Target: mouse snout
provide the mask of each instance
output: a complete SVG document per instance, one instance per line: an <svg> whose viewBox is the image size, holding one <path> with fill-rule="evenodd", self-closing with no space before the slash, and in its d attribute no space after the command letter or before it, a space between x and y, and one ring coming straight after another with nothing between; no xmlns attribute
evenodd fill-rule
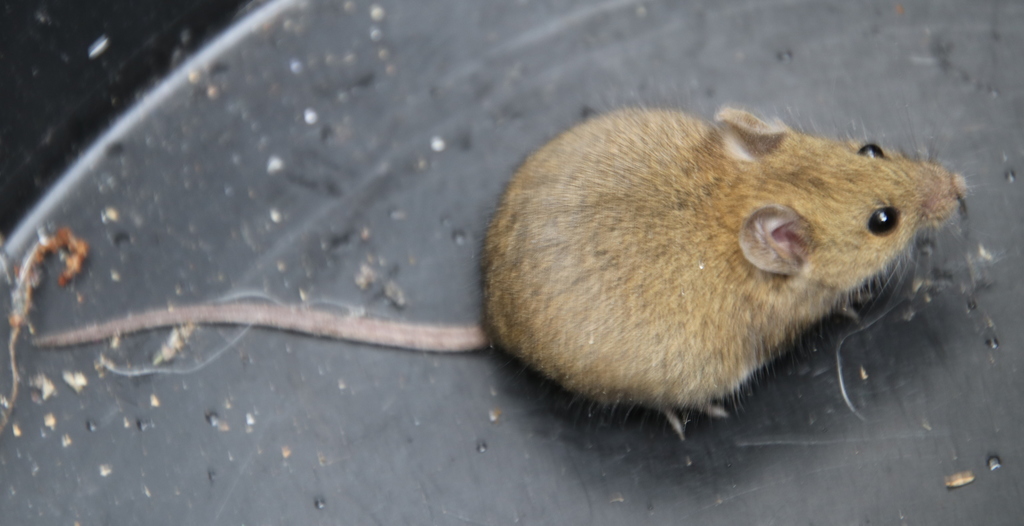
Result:
<svg viewBox="0 0 1024 526"><path fill-rule="evenodd" d="M924 218L938 226L947 220L956 209L965 209L964 200L967 190L965 180L961 175L949 172L939 167L931 167L925 175L925 189L922 210Z"/></svg>

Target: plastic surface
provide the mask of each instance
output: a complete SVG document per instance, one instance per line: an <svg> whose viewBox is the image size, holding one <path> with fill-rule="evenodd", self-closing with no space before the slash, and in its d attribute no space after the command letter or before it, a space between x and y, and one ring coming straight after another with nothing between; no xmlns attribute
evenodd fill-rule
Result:
<svg viewBox="0 0 1024 526"><path fill-rule="evenodd" d="M169 365L150 366L168 332L125 338L120 343L46 352L19 344L23 392L0 442L0 516L5 524L515 524L1017 524L1022 513L1021 257L1024 187L1008 175L1024 165L1022 64L1024 5L1009 2L797 3L729 2L380 2L268 3L237 24L138 103L72 167L7 241L6 255L16 262L40 226L67 225L93 246L85 272L64 290L56 286L53 259L36 294L32 320L39 333L168 304L253 296L354 306L383 317L445 322L475 321L479 310L478 254L486 222L505 182L528 152L587 115L630 104L673 105L707 117L729 102L806 129L932 154L969 178L968 216L955 228L922 240L904 275L858 325L836 318L808 337L799 351L768 368L742 393L728 420L696 419L681 443L659 414L630 408L602 409L568 395L497 351L446 357L268 332L197 328ZM56 395L46 399L28 383L41 374L54 383ZM89 383L77 394L62 378L64 372L82 372ZM974 482L949 490L945 477L970 471Z"/></svg>

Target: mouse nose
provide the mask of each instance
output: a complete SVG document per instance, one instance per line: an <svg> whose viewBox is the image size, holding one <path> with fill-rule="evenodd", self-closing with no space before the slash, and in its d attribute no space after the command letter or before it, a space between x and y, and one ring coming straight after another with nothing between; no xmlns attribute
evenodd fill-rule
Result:
<svg viewBox="0 0 1024 526"><path fill-rule="evenodd" d="M925 176L925 187L924 200L922 204L923 215L926 220L938 225L946 221L956 209L967 210L964 201L967 191L965 179L961 175L949 172L938 166L931 168Z"/></svg>

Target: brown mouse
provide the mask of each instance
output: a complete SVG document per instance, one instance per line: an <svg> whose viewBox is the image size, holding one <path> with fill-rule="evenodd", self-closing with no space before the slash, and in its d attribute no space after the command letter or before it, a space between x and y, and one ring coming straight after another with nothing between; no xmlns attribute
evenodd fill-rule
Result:
<svg viewBox="0 0 1024 526"><path fill-rule="evenodd" d="M191 323L250 324L378 344L439 351L474 350L492 342L572 391L600 402L638 404L664 410L677 431L682 431L674 409L715 410L714 402L735 392L753 372L786 350L801 332L847 302L852 294L906 253L918 230L943 225L966 194L964 179L933 162L916 160L874 145L826 139L794 131L777 121L765 122L744 111L725 107L717 115L718 127L678 111L625 109L592 119L566 131L532 154L513 176L487 232L483 255L484 301L483 327L440 327L353 317L298 307L251 303L185 306L147 312L34 340L38 346L58 346L97 341L144 329Z"/></svg>

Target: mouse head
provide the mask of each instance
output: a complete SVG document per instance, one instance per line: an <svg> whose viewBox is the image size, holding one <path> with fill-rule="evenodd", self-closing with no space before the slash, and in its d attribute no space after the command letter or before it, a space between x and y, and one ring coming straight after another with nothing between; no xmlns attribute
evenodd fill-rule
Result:
<svg viewBox="0 0 1024 526"><path fill-rule="evenodd" d="M825 287L843 291L851 290L882 271L904 251L921 228L941 226L958 207L967 190L962 176L949 172L936 163L911 159L897 152L885 150L876 145L830 140L793 131L779 121L765 122L744 111L724 107L715 118L724 125L722 137L727 158L748 181L751 193L741 196L744 217L739 233L739 245L748 262L764 272L781 275L800 276Z"/></svg>

